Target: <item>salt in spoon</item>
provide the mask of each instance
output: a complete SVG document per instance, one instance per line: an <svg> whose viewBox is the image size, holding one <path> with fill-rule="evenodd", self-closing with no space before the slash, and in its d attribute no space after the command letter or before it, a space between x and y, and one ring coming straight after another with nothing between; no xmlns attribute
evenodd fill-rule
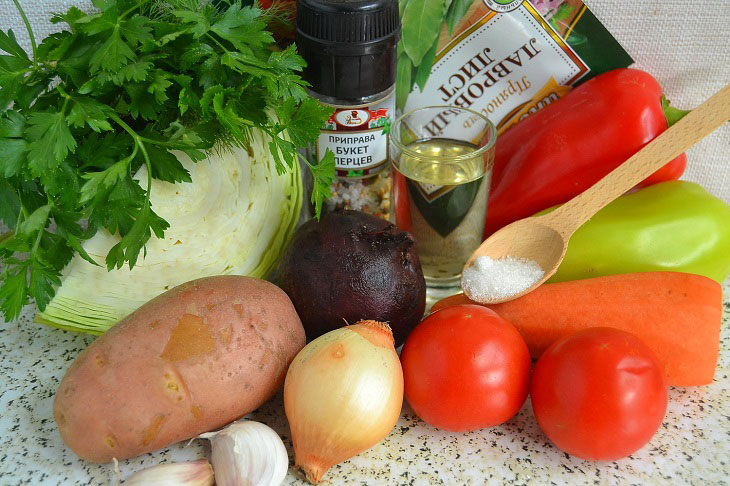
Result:
<svg viewBox="0 0 730 486"><path fill-rule="evenodd" d="M714 95L648 144L625 162L585 191L550 213L513 222L494 233L479 246L465 263L464 270L472 266L478 257L487 256L495 260L507 257L535 261L544 272L542 278L524 290L512 295L501 295L495 298L473 295L468 286L464 286L464 293L472 300L485 304L494 304L511 300L526 294L535 289L553 275L564 258L570 238L577 229L603 207L630 189L730 119L730 84Z"/></svg>

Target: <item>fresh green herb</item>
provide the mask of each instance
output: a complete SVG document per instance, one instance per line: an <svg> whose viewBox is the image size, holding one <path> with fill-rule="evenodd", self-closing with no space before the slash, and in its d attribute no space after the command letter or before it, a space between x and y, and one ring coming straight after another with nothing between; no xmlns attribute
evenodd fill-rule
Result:
<svg viewBox="0 0 730 486"><path fill-rule="evenodd" d="M175 183L191 181L190 175L170 150L182 151L195 161L205 158L205 151L234 145L247 148L253 130L263 131L271 138L270 149L281 174L299 162L297 148L313 141L331 111L307 95L299 73L305 65L292 46L278 51L266 24L274 14L233 0L218 0L215 6L204 0L92 0L99 13L87 14L75 7L53 17L51 22L68 24L68 29L51 35L38 44L26 21L33 51L30 57L19 45L12 31L0 32L0 124L0 220L13 231L0 239L0 309L6 320L13 320L31 297L42 311L60 283L61 271L76 253L95 265L81 244L102 228L121 237L105 258L108 269L135 265L150 236L162 237L169 224L151 208L150 191L152 178ZM314 176L313 202L318 212L334 175L333 155L328 152L319 164L307 162ZM24 18L18 0L13 0Z"/></svg>
<svg viewBox="0 0 730 486"><path fill-rule="evenodd" d="M402 37L399 44L396 89L396 103L399 110L404 108L408 95L413 89L416 84L423 90L429 77L435 59L439 36L444 23L450 35L458 23L468 11L474 0L398 0L402 23Z"/></svg>

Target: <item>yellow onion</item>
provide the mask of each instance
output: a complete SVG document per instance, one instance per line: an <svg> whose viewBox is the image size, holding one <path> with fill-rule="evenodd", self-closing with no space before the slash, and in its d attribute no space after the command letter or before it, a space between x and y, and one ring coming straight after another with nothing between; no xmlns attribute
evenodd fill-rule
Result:
<svg viewBox="0 0 730 486"><path fill-rule="evenodd" d="M330 467L346 460L380 442L394 427L400 414L403 398L403 377L399 359L394 347L393 335L388 325L377 321L361 321L355 324L334 330L314 340L302 349L289 367L284 386L285 411L290 425L295 455L295 467L299 467L310 482L317 483Z"/></svg>

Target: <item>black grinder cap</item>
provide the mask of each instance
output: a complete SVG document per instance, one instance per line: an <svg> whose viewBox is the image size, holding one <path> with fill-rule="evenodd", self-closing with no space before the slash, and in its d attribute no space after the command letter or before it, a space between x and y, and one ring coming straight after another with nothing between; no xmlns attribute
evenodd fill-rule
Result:
<svg viewBox="0 0 730 486"><path fill-rule="evenodd" d="M302 77L311 84L311 89L316 93L339 100L356 102L361 99L384 92L396 82L396 46L400 37L401 27L397 0L297 0L297 24L296 41L299 52L307 63Z"/></svg>

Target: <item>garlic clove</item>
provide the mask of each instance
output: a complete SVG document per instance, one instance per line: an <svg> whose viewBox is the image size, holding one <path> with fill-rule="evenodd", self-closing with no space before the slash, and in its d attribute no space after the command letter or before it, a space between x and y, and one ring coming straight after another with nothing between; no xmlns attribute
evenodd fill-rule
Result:
<svg viewBox="0 0 730 486"><path fill-rule="evenodd" d="M279 486L283 481L288 471L289 461L286 449L281 439L276 432L264 424L253 421L235 422L221 431L203 434L199 437L211 440L212 452L211 459L215 473L216 486Z"/></svg>
<svg viewBox="0 0 730 486"><path fill-rule="evenodd" d="M214 483L214 474L210 463L205 459L197 461L163 464L145 469L134 474L127 479L123 484L125 486L212 486Z"/></svg>

